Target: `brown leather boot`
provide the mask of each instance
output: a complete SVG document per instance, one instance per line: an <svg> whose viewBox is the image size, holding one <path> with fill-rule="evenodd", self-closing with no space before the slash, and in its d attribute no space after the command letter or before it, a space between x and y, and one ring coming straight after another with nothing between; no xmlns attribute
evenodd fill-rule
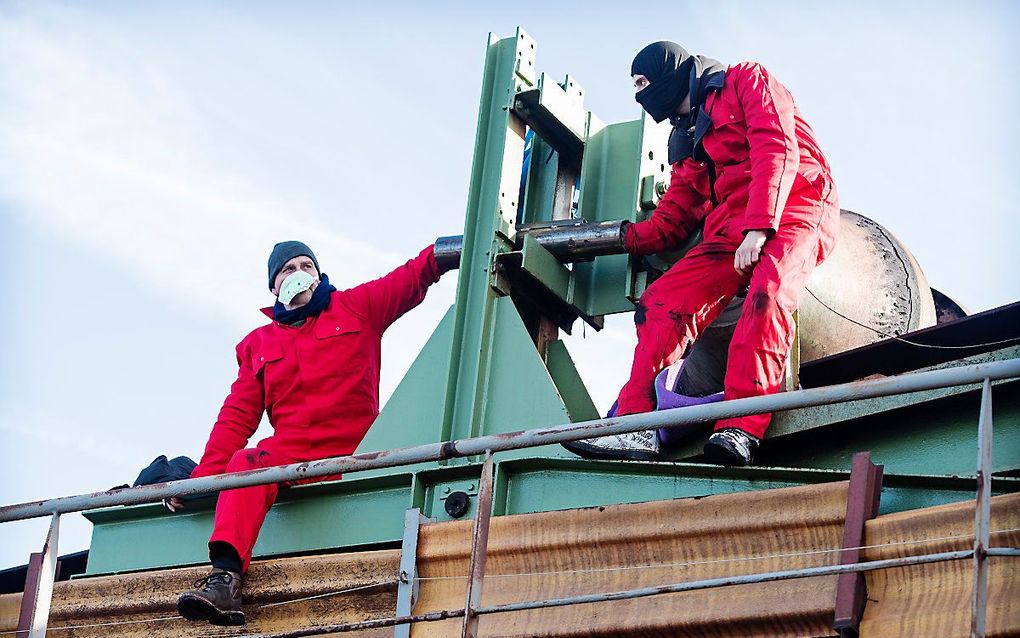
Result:
<svg viewBox="0 0 1020 638"><path fill-rule="evenodd" d="M242 576L234 572L213 568L209 575L196 581L193 586L197 589L183 593L179 596L177 604L178 613L186 619L197 621L205 620L215 625L233 626L245 624L245 616L241 608L241 594Z"/></svg>

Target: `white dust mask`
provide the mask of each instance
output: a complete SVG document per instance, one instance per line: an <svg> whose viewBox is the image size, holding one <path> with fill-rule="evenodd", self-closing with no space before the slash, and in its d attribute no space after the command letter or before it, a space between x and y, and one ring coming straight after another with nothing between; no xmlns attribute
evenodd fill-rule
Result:
<svg viewBox="0 0 1020 638"><path fill-rule="evenodd" d="M290 303L296 296L310 289L317 279L308 273L303 271L297 271L286 277L281 286L278 300L285 305Z"/></svg>

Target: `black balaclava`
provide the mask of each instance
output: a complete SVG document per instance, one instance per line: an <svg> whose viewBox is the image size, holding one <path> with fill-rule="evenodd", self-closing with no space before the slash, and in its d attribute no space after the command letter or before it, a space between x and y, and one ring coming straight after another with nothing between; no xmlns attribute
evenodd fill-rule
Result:
<svg viewBox="0 0 1020 638"><path fill-rule="evenodd" d="M631 75L643 74L650 84L635 94L635 99L657 123L669 118L674 127L669 146L669 162L673 163L692 155L710 123L710 118L703 116L702 126L696 126L708 93L723 86L726 66L716 60L698 55L692 55L675 42L659 41L644 47L634 58L631 68ZM685 116L677 113L679 107L690 94L690 114Z"/></svg>

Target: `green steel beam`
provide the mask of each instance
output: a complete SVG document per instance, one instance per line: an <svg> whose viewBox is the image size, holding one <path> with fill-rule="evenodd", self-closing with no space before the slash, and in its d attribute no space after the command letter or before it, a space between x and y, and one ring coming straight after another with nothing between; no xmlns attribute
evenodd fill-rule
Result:
<svg viewBox="0 0 1020 638"><path fill-rule="evenodd" d="M973 477L976 471L978 410L980 401L980 391L973 390L964 394L939 398L887 412L864 416L822 429L808 431L782 439L783 444L763 447L762 463L806 467L839 467L848 465L854 451L871 450L873 462L884 464L888 472L907 474L940 474ZM995 386L993 397L995 427L992 464L993 472L1001 474L1020 470L1020 381Z"/></svg>
<svg viewBox="0 0 1020 638"><path fill-rule="evenodd" d="M887 473L953 475L974 475L976 462L976 429L980 386L962 386L950 388L807 408L775 414L766 440L756 460L759 464L801 467L828 468L849 467L850 458L857 451L870 449L874 463L885 464ZM995 382L993 391L996 429L993 451L993 469L1000 473L1020 469L1020 381ZM1020 348L1015 346L923 369L928 370L1010 359L1020 356ZM699 458L708 431L707 427L692 432L688 442L669 452L672 459Z"/></svg>
<svg viewBox="0 0 1020 638"><path fill-rule="evenodd" d="M254 551L255 558L398 545L402 535L403 511L414 506L436 521L450 520L443 503L455 490L469 494L468 518L475 515L480 464L474 463L378 477L308 485L282 490L278 502L270 511ZM847 480L850 464L843 470L772 468L726 468L701 464L588 461L575 458L529 457L497 460L494 505L496 515L513 514L712 495ZM206 563L206 544L212 528L214 497L188 502L188 510L174 515L157 505L110 508L84 513L94 526L86 576ZM885 475L880 511L887 513L973 499L974 479L942 476ZM991 485L995 494L1020 491L1020 479L996 477Z"/></svg>
<svg viewBox="0 0 1020 638"><path fill-rule="evenodd" d="M498 257L514 250L526 125L513 111L515 95L536 85L534 41L520 28L514 37L500 39L490 35L485 61L456 302L388 402L358 451L379 450L505 431L514 427L532 427L566 422L570 417L530 335L509 296L509 284L494 265ZM467 463L467 459L454 459L441 464L452 465ZM547 449L550 454L563 455L557 445ZM526 400L528 410L522 414L522 400Z"/></svg>
<svg viewBox="0 0 1020 638"><path fill-rule="evenodd" d="M571 422L599 419L600 415L583 382L564 343L560 339L550 343L546 352L546 365L560 395L566 406Z"/></svg>
<svg viewBox="0 0 1020 638"><path fill-rule="evenodd" d="M281 490L278 500L267 516L253 552L256 557L318 551L340 547L352 548L398 540L401 536L403 523L396 515L411 506L413 474L405 472L384 477L356 479L302 486ZM132 571L203 563L208 561L208 541L212 528L216 497L187 501L184 512L171 514L160 505L149 505L107 508L83 513L94 525L86 575Z"/></svg>
<svg viewBox="0 0 1020 638"><path fill-rule="evenodd" d="M512 263L524 273L536 281L546 290L564 303L569 305L571 294L571 271L542 246L531 235L524 235L521 249L501 256L507 261Z"/></svg>
<svg viewBox="0 0 1020 638"><path fill-rule="evenodd" d="M513 249L525 134L525 124L511 112L513 97L525 87L535 85L535 42L520 28L514 37L501 39L490 35L485 61L476 140L464 232L464 242L458 286L447 388L443 413L441 440L479 436L486 405L487 378L492 372L492 349L497 343L492 332L498 284L491 267L495 255Z"/></svg>
<svg viewBox="0 0 1020 638"><path fill-rule="evenodd" d="M820 406L806 410L779 415L774 421L769 432L769 437L781 437L858 418L877 414L941 398L965 394L980 388L980 383L972 386L959 386L917 393ZM964 366L993 361L1003 361L1020 357L1020 346L1013 346L986 353L962 358L946 363L919 369L918 372ZM997 381L994 386L1009 382Z"/></svg>
<svg viewBox="0 0 1020 638"><path fill-rule="evenodd" d="M622 219L641 221L654 207L658 197L646 201L642 196L642 184L668 182L668 164L666 160L666 143L669 127L656 124L643 113L640 120L604 125L594 114L590 114L584 161L582 167L579 216L589 222ZM633 311L633 302L643 290L642 275L634 270L631 257L627 255L597 257L593 262L574 264L576 299L583 304L584 315L593 316Z"/></svg>
<svg viewBox="0 0 1020 638"><path fill-rule="evenodd" d="M448 394L449 370L455 307L451 306L394 391L389 400L357 449L356 453L415 446L441 440L445 398ZM375 476L391 474L393 470L383 469L366 472L360 476ZM409 470L431 467L434 463L413 465Z"/></svg>
<svg viewBox="0 0 1020 638"><path fill-rule="evenodd" d="M695 498L719 494L752 491L847 480L849 476L849 463L846 470L768 467L728 468L701 464L532 458L501 462L498 466L495 512L500 515L526 513L682 498ZM916 475L885 475L880 512L889 513L973 499L975 483L971 478ZM1013 478L996 478L992 489L997 494L1020 491L1020 480Z"/></svg>
<svg viewBox="0 0 1020 638"><path fill-rule="evenodd" d="M570 83L566 90L543 73L540 77L537 88L519 92L514 98L514 111L535 131L536 135L548 142L559 151L565 161L579 166L585 139L587 120L587 113L582 106L584 92L582 87L576 85L569 78L565 81Z"/></svg>

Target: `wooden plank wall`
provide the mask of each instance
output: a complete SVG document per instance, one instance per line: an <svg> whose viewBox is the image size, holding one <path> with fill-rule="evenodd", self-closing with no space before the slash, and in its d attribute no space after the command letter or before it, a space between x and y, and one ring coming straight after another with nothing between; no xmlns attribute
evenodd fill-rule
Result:
<svg viewBox="0 0 1020 638"><path fill-rule="evenodd" d="M55 586L48 635L58 638L150 638L158 637L203 638L289 630L324 624L351 622L394 615L396 600L396 575L399 563L399 550L265 560L252 563L245 585L243 599L248 625L228 628L189 622L179 617L170 620L116 625L108 624L176 616L176 599L179 593L192 587L193 581L208 573L208 566L137 573L58 582ZM0 632L16 630L21 594L0 595ZM286 605L262 608L266 604L354 588L381 582L378 587ZM361 638L391 638L393 629L341 634ZM101 626L79 627L91 624Z"/></svg>
<svg viewBox="0 0 1020 638"><path fill-rule="evenodd" d="M847 481L827 484L715 496L493 518L491 525L482 605L612 591L724 576L836 564L837 552L750 560L733 560L840 547L846 508ZM656 596L647 598L483 616L480 625L481 635L501 637L634 636L831 636L836 576ZM416 613L464 606L471 521L424 525L419 539L419 576L423 578ZM459 636L459 619L415 626L412 636Z"/></svg>
<svg viewBox="0 0 1020 638"><path fill-rule="evenodd" d="M924 636L947 638L970 636L971 604L973 581L973 560L962 560L867 572L868 599L861 625L861 638L912 638ZM973 545L974 521L974 501L958 503L882 516L866 523L865 544L870 545L901 543L865 550L862 560L874 560L929 553L971 549ZM989 558L989 591L987 611L987 636L1020 636L1020 558ZM1010 494L991 498L991 531L1020 528L1020 494ZM1020 530L1003 534L992 534L991 547L1020 547ZM937 540L955 536L965 537L952 540ZM925 540L921 543L903 543L903 541Z"/></svg>

